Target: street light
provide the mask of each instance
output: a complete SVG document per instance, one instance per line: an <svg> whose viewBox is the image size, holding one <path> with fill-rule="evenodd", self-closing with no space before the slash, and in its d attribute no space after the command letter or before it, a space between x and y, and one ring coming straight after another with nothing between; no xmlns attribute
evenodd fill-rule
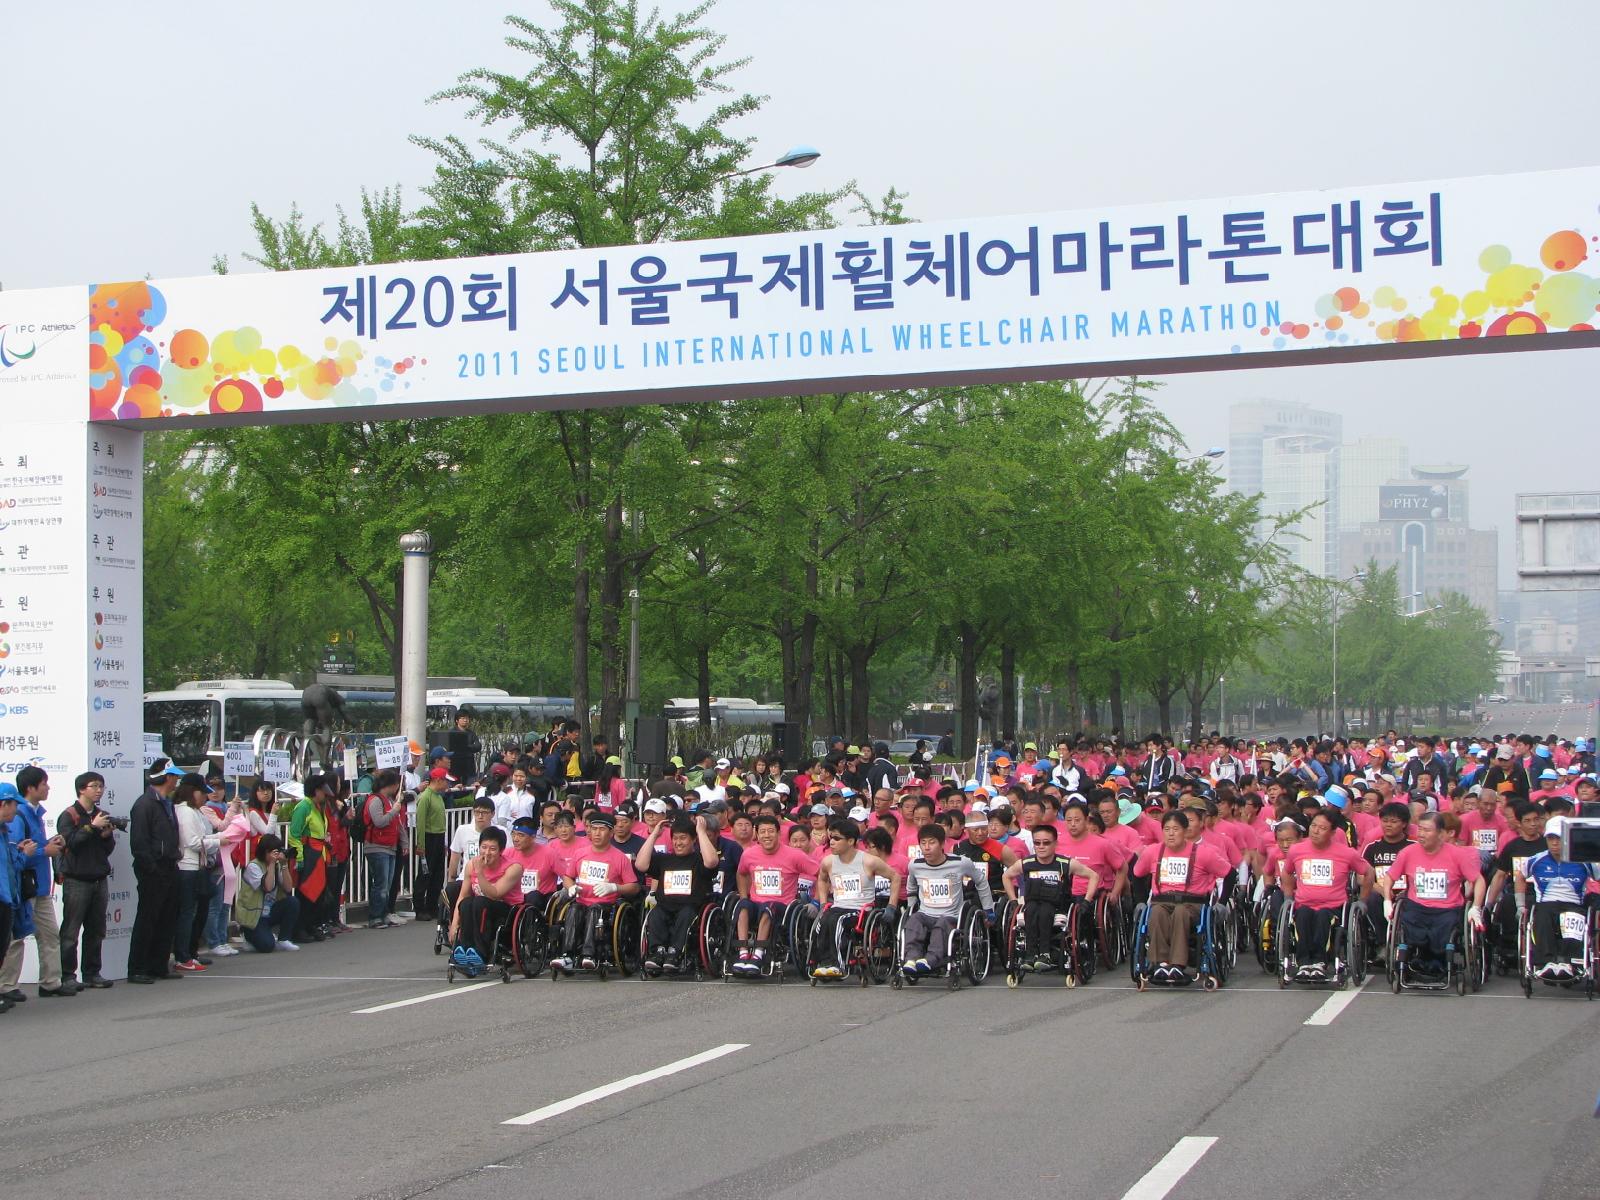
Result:
<svg viewBox="0 0 1600 1200"><path fill-rule="evenodd" d="M719 178L728 179L772 169L790 167L800 169L810 168L820 157L820 151L808 145L801 144L792 148L774 162L730 173Z"/></svg>
<svg viewBox="0 0 1600 1200"><path fill-rule="evenodd" d="M1334 737L1342 736L1343 728L1343 716L1339 701L1338 684L1338 600L1341 588L1348 583L1364 581L1368 574L1363 570L1359 570L1347 579L1338 582L1332 592L1332 703L1335 719Z"/></svg>

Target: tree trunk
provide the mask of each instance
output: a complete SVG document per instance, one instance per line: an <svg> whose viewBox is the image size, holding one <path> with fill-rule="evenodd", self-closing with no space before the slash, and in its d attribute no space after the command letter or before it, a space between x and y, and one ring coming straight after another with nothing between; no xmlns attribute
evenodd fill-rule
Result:
<svg viewBox="0 0 1600 1200"><path fill-rule="evenodd" d="M711 680L709 660L710 648L701 644L696 650L697 716L702 746L708 743L711 733L711 707L710 696Z"/></svg>
<svg viewBox="0 0 1600 1200"><path fill-rule="evenodd" d="M869 713L870 683L868 669L873 652L871 644L856 643L845 653L849 664L850 688L850 720L851 738L854 743L864 747L870 743Z"/></svg>
<svg viewBox="0 0 1600 1200"><path fill-rule="evenodd" d="M1084 728L1084 719L1079 668L1076 663L1069 663L1066 670L1067 690L1066 729L1061 732L1068 732L1074 736Z"/></svg>
<svg viewBox="0 0 1600 1200"><path fill-rule="evenodd" d="M999 723L1005 739L1009 740L1018 734L1024 721L1024 714L1018 710L1016 691L1016 652L1014 646L1003 643L1001 647L1000 681L1001 697Z"/></svg>
<svg viewBox="0 0 1600 1200"><path fill-rule="evenodd" d="M1115 734L1127 738L1128 734L1124 722L1124 706L1121 671L1113 669L1109 675L1109 692L1108 696L1111 730Z"/></svg>
<svg viewBox="0 0 1600 1200"><path fill-rule="evenodd" d="M825 697L825 711L828 724L828 738L838 736L843 728L837 701L838 692L835 685L835 658L830 649L823 654L823 681Z"/></svg>
<svg viewBox="0 0 1600 1200"><path fill-rule="evenodd" d="M976 750L978 705L977 694L977 663L980 651L977 629L964 621L955 627L958 641L957 696L958 713L956 751L958 757L971 756Z"/></svg>
<svg viewBox="0 0 1600 1200"><path fill-rule="evenodd" d="M615 745L621 717L623 668L621 625L624 588L624 566L622 554L622 507L620 495L607 504L603 532L600 653L601 661L601 710L599 728Z"/></svg>

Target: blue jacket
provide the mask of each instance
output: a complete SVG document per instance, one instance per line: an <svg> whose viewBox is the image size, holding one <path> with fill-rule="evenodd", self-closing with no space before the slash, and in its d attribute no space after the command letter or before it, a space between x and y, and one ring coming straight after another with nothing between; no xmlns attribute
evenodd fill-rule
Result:
<svg viewBox="0 0 1600 1200"><path fill-rule="evenodd" d="M31 838L36 844L35 853L30 857L24 858L19 851L14 852L19 870L31 867L36 872L39 896L49 895L53 885L52 864L51 859L44 851L45 844L53 835L45 831L43 809L37 809L24 798L18 805L17 814L7 826L6 835L14 847Z"/></svg>
<svg viewBox="0 0 1600 1200"><path fill-rule="evenodd" d="M9 905L12 913L10 936L15 941L30 936L34 933L32 905L20 903L18 899L21 893L20 868L22 857L14 848L8 837L0 838L0 902Z"/></svg>

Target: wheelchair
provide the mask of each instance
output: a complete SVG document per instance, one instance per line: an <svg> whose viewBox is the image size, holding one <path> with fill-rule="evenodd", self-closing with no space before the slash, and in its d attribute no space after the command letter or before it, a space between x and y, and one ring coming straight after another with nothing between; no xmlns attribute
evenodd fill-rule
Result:
<svg viewBox="0 0 1600 1200"><path fill-rule="evenodd" d="M1258 964L1263 973L1274 976L1279 972L1278 941L1279 921L1285 910L1285 903L1281 890L1275 887L1263 888L1262 894L1251 901L1250 916L1251 933L1250 940Z"/></svg>
<svg viewBox="0 0 1600 1200"><path fill-rule="evenodd" d="M511 906L510 913L498 922L493 933L493 950L483 970L498 969L502 982L509 983L513 969L530 979L542 973L549 955L550 927L546 920L546 904L543 898L535 894L520 904ZM443 945L448 945L448 923L451 915L447 912L435 937L435 954L440 953ZM453 982L458 972L476 978L452 961L447 963L446 974L447 982ZM441 897L441 910L447 908Z"/></svg>
<svg viewBox="0 0 1600 1200"><path fill-rule="evenodd" d="M807 965L811 952L811 942L818 919L818 909L810 900L796 897L773 921L771 937L760 965L759 978L782 980L786 969L792 965L800 976L808 975ZM720 967L722 979L747 978L732 971L741 947L738 941L736 919L739 897L733 893L729 916L728 936ZM758 915L751 914L749 928L749 942L752 947L757 941Z"/></svg>
<svg viewBox="0 0 1600 1200"><path fill-rule="evenodd" d="M1206 991L1214 991L1227 981L1232 969L1227 943L1231 940L1230 910L1213 896L1200 907L1199 917L1189 943L1191 965L1181 981L1173 981L1167 986L1184 986L1198 980ZM1149 957L1149 919L1151 902L1143 902L1135 908L1134 933L1130 941L1129 970L1136 990L1143 991L1158 983L1152 976L1154 966Z"/></svg>
<svg viewBox="0 0 1600 1200"><path fill-rule="evenodd" d="M955 990L964 976L975 987L987 978L993 955L992 935L982 910L974 898L964 900L957 912L955 925L947 934L944 975L948 989ZM906 921L902 919L896 932L894 961L890 979L891 986L897 990L908 984L914 986L923 978L915 973L907 974L902 967L906 957L905 938Z"/></svg>
<svg viewBox="0 0 1600 1200"><path fill-rule="evenodd" d="M1389 921L1387 952L1387 978L1393 993L1397 995L1404 991L1445 992L1454 989L1461 996L1480 990L1485 980L1486 969L1483 935L1472 923L1467 915L1470 906L1463 906L1461 930L1450 945L1443 966L1443 973L1437 976L1423 975L1410 960L1409 949L1402 942L1402 917L1397 904L1393 917Z"/></svg>
<svg viewBox="0 0 1600 1200"><path fill-rule="evenodd" d="M1021 905L1012 904L1007 911L1009 923L1005 931L1005 966L1007 987L1018 988L1039 958L1047 957L1062 974L1062 983L1069 989L1089 982L1093 977L1100 954L1088 903L1080 899L1072 901L1063 915L1066 923L1053 925L1053 944L1041 955L1026 945L1024 910Z"/></svg>
<svg viewBox="0 0 1600 1200"><path fill-rule="evenodd" d="M1096 897L1094 908L1094 925L1100 964L1110 969L1120 966L1127 959L1132 906L1130 897L1126 894L1113 901L1108 891L1102 890Z"/></svg>
<svg viewBox="0 0 1600 1200"><path fill-rule="evenodd" d="M1562 916L1580 918L1583 923L1583 960L1574 976L1563 978L1541 978L1535 975L1533 961L1535 944L1533 923L1534 907L1530 903L1525 920L1518 921L1518 972L1520 985L1526 998L1531 998L1536 984L1573 991L1580 990L1587 1000L1594 1001L1597 993L1596 971L1600 956L1600 912L1591 904L1585 904L1583 913L1567 913Z"/></svg>
<svg viewBox="0 0 1600 1200"><path fill-rule="evenodd" d="M842 919L835 927L837 964L842 968L843 974L826 982L845 982L857 977L861 987L888 982L894 971L900 919L898 910L889 908L886 903L875 903L858 910L854 918ZM809 939L807 955L802 969L813 987L822 981L816 974L818 937Z"/></svg>
<svg viewBox="0 0 1600 1200"><path fill-rule="evenodd" d="M596 965L591 972L575 965L571 971L565 971L556 961L564 951L561 941L564 937L564 926L567 915L576 900L559 890L551 900L548 914L551 948L549 970L552 981L582 973L590 973L603 982L613 970L627 978L637 972L641 964L640 943L643 920L643 902L637 897L620 901L613 905L598 905L594 941Z"/></svg>
<svg viewBox="0 0 1600 1200"><path fill-rule="evenodd" d="M1292 900L1284 899L1275 923L1277 943L1274 954L1277 964L1277 975L1280 989L1296 983L1308 986L1328 986L1343 990L1353 982L1359 988L1367 977L1366 920L1353 875L1346 898L1331 925L1329 935L1334 969L1326 978L1312 980L1297 979L1298 958L1297 933L1293 917L1295 905Z"/></svg>
<svg viewBox="0 0 1600 1200"><path fill-rule="evenodd" d="M692 957L694 965L692 970L679 969L675 976L700 981L720 971L723 959L732 936L732 909L725 896L714 896L696 913L685 941L686 962ZM646 930L648 914L656 904L653 893L644 900L639 931L638 958L642 965L649 952Z"/></svg>

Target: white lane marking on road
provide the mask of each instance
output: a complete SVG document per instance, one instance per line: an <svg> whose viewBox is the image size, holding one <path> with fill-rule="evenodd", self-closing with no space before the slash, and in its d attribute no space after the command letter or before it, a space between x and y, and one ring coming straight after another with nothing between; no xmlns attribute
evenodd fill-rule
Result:
<svg viewBox="0 0 1600 1200"><path fill-rule="evenodd" d="M207 973L189 977L211 982L242 982L275 983L287 981L327 981L361 983L372 982L428 982L438 979L437 973L419 976L392 977L382 976L316 975L220 976Z"/></svg>
<svg viewBox="0 0 1600 1200"><path fill-rule="evenodd" d="M664 1077L687 1070L748 1047L748 1044L728 1043L700 1053L590 1090L502 1122L506 1125L529 1126L562 1114L587 1104Z"/></svg>
<svg viewBox="0 0 1600 1200"><path fill-rule="evenodd" d="M351 1015L369 1015L450 997L463 995L490 987L499 986L499 979L482 982L448 989L352 1011Z"/></svg>
<svg viewBox="0 0 1600 1200"><path fill-rule="evenodd" d="M1187 1136L1179 1139L1175 1146L1123 1196L1121 1200L1163 1200L1189 1170L1194 1167L1218 1139L1214 1137Z"/></svg>
<svg viewBox="0 0 1600 1200"><path fill-rule="evenodd" d="M1351 1004L1373 977L1369 975L1358 987L1337 992L1329 996L1325 1002L1303 1024L1307 1026L1330 1026L1338 1015Z"/></svg>

